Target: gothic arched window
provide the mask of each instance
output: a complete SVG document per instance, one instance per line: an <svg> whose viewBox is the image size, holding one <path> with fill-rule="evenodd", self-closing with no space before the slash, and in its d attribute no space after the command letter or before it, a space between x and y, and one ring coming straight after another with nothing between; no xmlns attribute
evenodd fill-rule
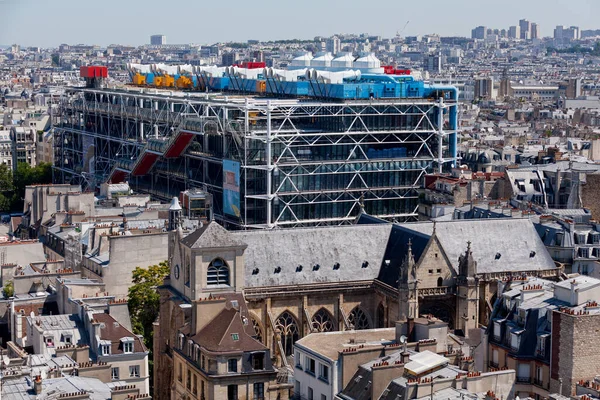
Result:
<svg viewBox="0 0 600 400"><path fill-rule="evenodd" d="M377 327L380 328L384 328L385 326L385 309L383 303L380 303L377 309Z"/></svg>
<svg viewBox="0 0 600 400"><path fill-rule="evenodd" d="M362 309L357 306L349 313L348 320L350 324L351 329L360 330L366 329L370 329L369 321L367 316Z"/></svg>
<svg viewBox="0 0 600 400"><path fill-rule="evenodd" d="M252 326L253 326L254 333L253 337L260 342L262 342L262 337L263 337L262 333L262 329L260 323L253 317L251 317Z"/></svg>
<svg viewBox="0 0 600 400"><path fill-rule="evenodd" d="M184 277L185 285L189 287L190 286L191 274L191 264L189 255L187 256L186 257L186 261L184 273Z"/></svg>
<svg viewBox="0 0 600 400"><path fill-rule="evenodd" d="M289 356L293 354L293 346L295 342L299 339L299 331L297 322L295 317L288 311L284 311L276 320L275 326L280 332L282 345L284 350L285 356Z"/></svg>
<svg viewBox="0 0 600 400"><path fill-rule="evenodd" d="M314 332L329 332L334 330L333 318L329 312L326 309L322 308L312 317L311 325Z"/></svg>
<svg viewBox="0 0 600 400"><path fill-rule="evenodd" d="M209 265L207 272L207 285L229 285L229 268L225 262L225 261L219 258L215 258Z"/></svg>

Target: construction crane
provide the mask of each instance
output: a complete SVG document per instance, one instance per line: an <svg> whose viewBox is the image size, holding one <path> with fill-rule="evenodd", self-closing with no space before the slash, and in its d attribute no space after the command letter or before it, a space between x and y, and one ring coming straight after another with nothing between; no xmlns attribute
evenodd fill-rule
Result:
<svg viewBox="0 0 600 400"><path fill-rule="evenodd" d="M405 30L407 26L410 22L411 21L407 21L403 27L399 32L398 30L396 36L401 36Z"/></svg>

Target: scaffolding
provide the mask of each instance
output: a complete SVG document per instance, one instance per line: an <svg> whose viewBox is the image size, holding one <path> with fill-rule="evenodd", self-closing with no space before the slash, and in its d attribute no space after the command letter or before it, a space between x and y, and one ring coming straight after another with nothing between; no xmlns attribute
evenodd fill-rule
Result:
<svg viewBox="0 0 600 400"><path fill-rule="evenodd" d="M59 121L56 127L54 180L93 188L106 181L128 181L134 189L167 201L187 189L199 188L213 194L214 218L237 229L349 224L362 209L370 214L385 219L402 221L416 219L418 214L418 189L425 174L446 169L455 163L456 120L448 116L457 109L456 101L442 95L438 98L349 100L333 102L298 99L283 99L247 96L137 89L77 89L67 93L61 102Z"/></svg>

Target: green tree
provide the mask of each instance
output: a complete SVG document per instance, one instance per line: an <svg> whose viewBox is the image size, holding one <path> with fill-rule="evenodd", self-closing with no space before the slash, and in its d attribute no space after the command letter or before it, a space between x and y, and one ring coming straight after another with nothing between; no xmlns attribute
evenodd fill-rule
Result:
<svg viewBox="0 0 600 400"><path fill-rule="evenodd" d="M23 210L23 198L25 194L25 187L34 184L47 184L52 182L52 165L49 163L41 163L34 167L32 167L26 163L22 162L18 164L13 176L14 196L12 206L13 210Z"/></svg>
<svg viewBox="0 0 600 400"><path fill-rule="evenodd" d="M170 269L168 261L164 261L156 265L146 268L136 267L133 272L132 285L129 289L129 299L128 304L134 333L143 335L145 344L151 353L153 341L153 323L157 319L159 311L159 301L160 297L157 291L157 287L163 283L163 279L169 275Z"/></svg>
<svg viewBox="0 0 600 400"><path fill-rule="evenodd" d="M12 281L10 280L6 282L3 289L3 293L4 297L8 299L9 298L14 296L14 285Z"/></svg>
<svg viewBox="0 0 600 400"><path fill-rule="evenodd" d="M0 211L9 211L13 202L14 192L13 177L12 170L5 164L0 164Z"/></svg>

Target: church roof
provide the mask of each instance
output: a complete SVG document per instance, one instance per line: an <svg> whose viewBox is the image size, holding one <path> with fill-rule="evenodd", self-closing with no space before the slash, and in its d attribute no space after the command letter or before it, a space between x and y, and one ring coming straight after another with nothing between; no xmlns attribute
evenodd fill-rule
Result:
<svg viewBox="0 0 600 400"><path fill-rule="evenodd" d="M483 219L457 220L445 222L436 222L436 235L456 272L458 273L458 258L467 249L467 241L471 241L471 246L477 266L477 273L515 272L550 270L556 268L555 264L535 229L533 223L528 219L506 218L508 219ZM419 233L430 237L433 231L433 223L428 222L412 223L398 225L404 230ZM417 255L415 251L415 259Z"/></svg>
<svg viewBox="0 0 600 400"><path fill-rule="evenodd" d="M248 244L245 254L245 286L249 288L256 287L368 280L376 279L383 262L388 241L392 228L390 224L302 228L284 230L231 232L236 239Z"/></svg>
<svg viewBox="0 0 600 400"><path fill-rule="evenodd" d="M245 246L245 243L237 238L216 222L209 222L182 239L182 243L186 246L192 248L211 248L236 247Z"/></svg>

